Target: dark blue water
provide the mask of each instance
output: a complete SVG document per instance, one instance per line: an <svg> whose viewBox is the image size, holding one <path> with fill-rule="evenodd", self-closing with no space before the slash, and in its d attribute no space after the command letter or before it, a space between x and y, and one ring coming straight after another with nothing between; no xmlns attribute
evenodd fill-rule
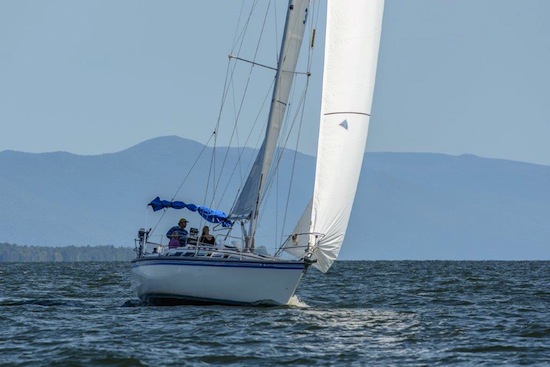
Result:
<svg viewBox="0 0 550 367"><path fill-rule="evenodd" d="M66 365L71 366L290 365L295 366L402 365L550 365L550 262L457 262L359 261L355 262L337 262L327 275L310 268L300 286L293 306L268 308L217 306L187 306L161 307L141 306L130 290L128 263L46 263L0 264L0 366Z"/></svg>

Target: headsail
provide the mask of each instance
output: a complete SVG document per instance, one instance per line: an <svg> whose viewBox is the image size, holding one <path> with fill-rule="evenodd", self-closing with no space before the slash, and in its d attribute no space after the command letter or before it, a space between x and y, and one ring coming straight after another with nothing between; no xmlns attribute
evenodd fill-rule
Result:
<svg viewBox="0 0 550 367"><path fill-rule="evenodd" d="M315 266L325 273L338 255L345 235L354 199L364 154L372 105L383 13L384 0L328 0L323 87L318 149L314 193L311 207L305 210L311 212L311 222L310 233L320 233L314 255L317 260Z"/></svg>
<svg viewBox="0 0 550 367"><path fill-rule="evenodd" d="M287 105L302 42L308 13L309 0L290 0L288 8L284 34L279 57L277 74L271 103L267 128L265 138L246 182L229 217L237 218L242 217L255 221L257 206L262 199L265 191L266 181L272 162L283 119ZM251 225L250 237L254 235L254 225Z"/></svg>

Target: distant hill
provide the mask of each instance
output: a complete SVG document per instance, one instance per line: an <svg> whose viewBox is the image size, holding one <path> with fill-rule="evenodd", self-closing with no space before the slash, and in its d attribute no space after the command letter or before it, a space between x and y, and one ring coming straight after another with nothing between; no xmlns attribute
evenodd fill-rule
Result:
<svg viewBox="0 0 550 367"><path fill-rule="evenodd" d="M346 259L550 259L550 167L503 160L487 159L469 155L457 156L414 153L367 153L348 233L341 255ZM173 136L152 139L117 153L89 156L80 156L62 152L35 154L10 151L0 152L0 242L39 246L99 245L132 246L137 229L144 226L155 227L161 214L147 213L146 204L155 197L171 199L190 168L195 165L194 174L188 176L176 199L203 205L203 186L207 180L211 149L189 140ZM281 163L282 171L272 191L260 234L279 233L284 222L291 229L311 195L314 158L303 154L296 154L295 175L292 181L300 191L290 199L293 206L299 208L283 218L274 212L276 187L290 182L293 152L287 152ZM234 178L225 190L227 194L215 206L222 210L229 210L239 183L248 173L234 168L240 154L246 158L252 155L252 149L230 149L223 174ZM169 211L156 230L160 235L180 217L185 217L198 227L198 216L187 211ZM221 168L226 147L216 150L217 170ZM195 162L198 153L204 149L206 154Z"/></svg>

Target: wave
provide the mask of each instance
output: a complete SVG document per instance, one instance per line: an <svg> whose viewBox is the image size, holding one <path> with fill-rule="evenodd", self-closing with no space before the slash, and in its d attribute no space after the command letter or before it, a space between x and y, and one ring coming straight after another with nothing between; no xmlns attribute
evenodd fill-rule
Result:
<svg viewBox="0 0 550 367"><path fill-rule="evenodd" d="M6 298L4 299L0 299L0 307L21 306L31 305L48 307L55 306L83 307L85 305L81 302L72 300L54 299L12 299Z"/></svg>

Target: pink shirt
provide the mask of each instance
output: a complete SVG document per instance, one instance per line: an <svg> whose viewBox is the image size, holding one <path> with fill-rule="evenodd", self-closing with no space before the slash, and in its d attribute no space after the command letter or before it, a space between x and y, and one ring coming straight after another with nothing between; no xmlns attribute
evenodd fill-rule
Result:
<svg viewBox="0 0 550 367"><path fill-rule="evenodd" d="M175 248L180 247L180 243L178 239L176 238L172 238L169 243L168 248Z"/></svg>

